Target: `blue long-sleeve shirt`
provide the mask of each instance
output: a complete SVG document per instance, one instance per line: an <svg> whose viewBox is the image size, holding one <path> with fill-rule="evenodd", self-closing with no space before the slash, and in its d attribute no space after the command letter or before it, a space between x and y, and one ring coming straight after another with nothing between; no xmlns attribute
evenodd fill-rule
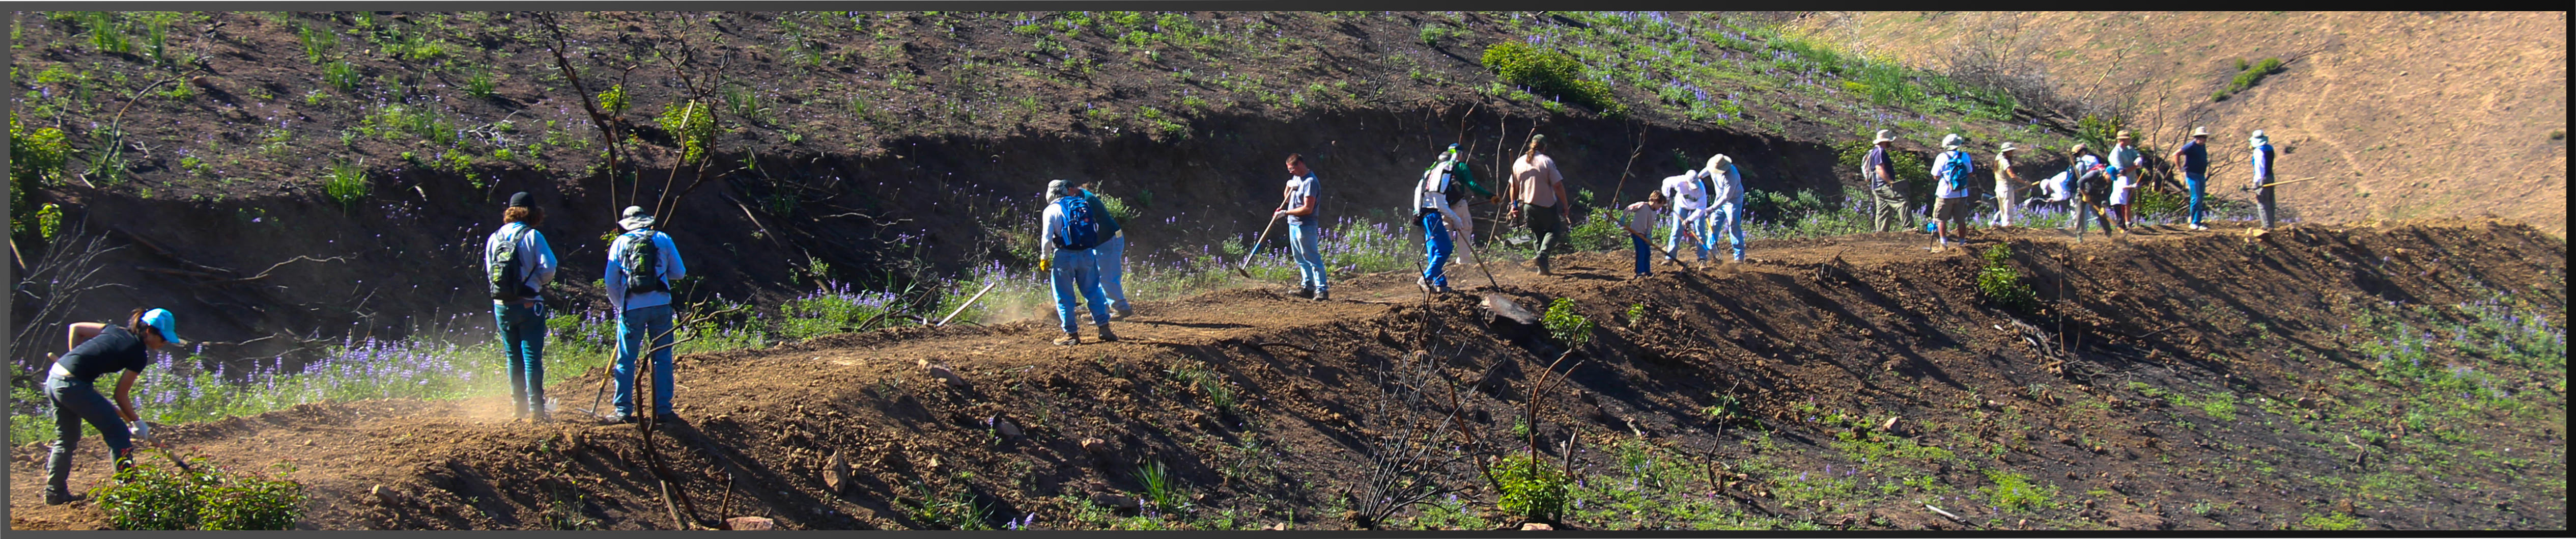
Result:
<svg viewBox="0 0 2576 539"><path fill-rule="evenodd" d="M522 283L529 290L542 290L543 285L552 280L557 270L557 262L543 234L519 222L506 223L488 237L485 252L485 267L491 267L494 248L507 241L516 241L515 252L520 253L519 261ZM494 300L494 304L503 304L501 300ZM542 301L535 297L529 297L533 301Z"/></svg>
<svg viewBox="0 0 2576 539"><path fill-rule="evenodd" d="M2272 145L2265 144L2255 148L2251 155L2253 176L2258 185L2269 182L2274 178L2273 163L2274 155Z"/></svg>
<svg viewBox="0 0 2576 539"><path fill-rule="evenodd" d="M628 232L617 237L608 253L608 262L603 279L613 308L619 312L640 308L672 304L673 298L669 292L658 291L627 294L628 283L620 260L626 251L648 234L658 251L656 273L668 289L668 284L686 276L686 267L679 252L667 234L647 228Z"/></svg>

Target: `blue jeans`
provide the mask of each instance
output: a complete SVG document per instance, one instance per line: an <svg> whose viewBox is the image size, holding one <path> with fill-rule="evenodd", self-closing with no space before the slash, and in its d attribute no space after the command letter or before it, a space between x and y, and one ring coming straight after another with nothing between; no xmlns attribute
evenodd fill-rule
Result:
<svg viewBox="0 0 2576 539"><path fill-rule="evenodd" d="M1744 259L1746 238L1742 223L1743 203L1741 199L1720 204L1712 213L1709 227L1710 233L1704 237L1708 244L1710 250L1714 250L1717 237L1720 233L1725 234L1731 248L1734 260Z"/></svg>
<svg viewBox="0 0 2576 539"><path fill-rule="evenodd" d="M511 403L514 413L522 416L545 411L543 352L546 331L545 320L541 308L506 304L495 304L494 309L499 336L503 345L512 398Z"/></svg>
<svg viewBox="0 0 2576 539"><path fill-rule="evenodd" d="M638 353L651 348L654 409L657 417L672 416L673 364L673 309L668 304L628 309L619 315L619 348L614 370L617 388L613 402L620 416L634 416L634 380ZM651 336L649 345L644 344L647 335Z"/></svg>
<svg viewBox="0 0 2576 539"><path fill-rule="evenodd" d="M45 388L46 394L55 408L57 439L54 443L48 461L48 488L68 492L67 483L72 457L82 433L81 426L84 421L98 430L110 449L117 470L122 470L131 465L130 456L132 445L127 425L109 400L96 391L93 382L49 376Z"/></svg>
<svg viewBox="0 0 2576 539"><path fill-rule="evenodd" d="M2206 179L2205 174L2185 174L2185 181L2189 196L2188 218L2189 224L2197 226L2202 224L2205 208L2204 204Z"/></svg>
<svg viewBox="0 0 2576 539"><path fill-rule="evenodd" d="M1635 275L1640 276L1646 276L1650 274L1651 246L1647 240L1640 236L1633 235L1630 237L1635 256Z"/></svg>
<svg viewBox="0 0 2576 539"><path fill-rule="evenodd" d="M1676 210L1676 217L1671 228L1672 231L1666 242L1666 250L1676 256L1681 253L1684 231L1696 237L1700 241L1694 241L1692 246L1697 248L1700 259L1706 260L1709 248L1705 231L1707 224L1707 217L1704 213L1695 217L1683 212L1691 210Z"/></svg>
<svg viewBox="0 0 2576 539"><path fill-rule="evenodd" d="M1092 250L1096 265L1100 285L1112 309L1127 309L1129 305L1123 290L1123 254L1125 242L1122 234L1107 239Z"/></svg>
<svg viewBox="0 0 2576 539"><path fill-rule="evenodd" d="M1303 224L1291 225L1288 230L1292 251L1292 256L1300 270L1301 286L1320 291L1328 289L1327 270L1320 252L1320 227L1316 223L1308 222Z"/></svg>
<svg viewBox="0 0 2576 539"><path fill-rule="evenodd" d="M1077 333L1077 294L1088 301L1094 324L1105 327L1109 319L1109 307L1101 286L1094 251L1057 249L1050 263L1050 283L1056 301L1055 305L1064 333Z"/></svg>
<svg viewBox="0 0 2576 539"><path fill-rule="evenodd" d="M1421 222L1425 229L1426 266L1422 276L1423 280L1435 286L1447 286L1444 269L1453 251L1452 237L1447 227L1445 216L1437 212L1428 212L1423 215Z"/></svg>

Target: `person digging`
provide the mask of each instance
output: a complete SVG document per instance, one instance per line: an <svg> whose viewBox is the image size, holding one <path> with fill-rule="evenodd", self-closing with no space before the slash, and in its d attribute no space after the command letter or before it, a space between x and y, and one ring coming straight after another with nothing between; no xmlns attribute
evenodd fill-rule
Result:
<svg viewBox="0 0 2576 539"><path fill-rule="evenodd" d="M1080 343L1076 295L1087 301L1100 341L1111 342L1119 340L1110 328L1110 308L1099 281L1099 269L1093 249L1100 243L1100 228L1094 212L1100 211L1073 190L1067 181L1059 179L1048 183L1044 196L1050 201L1042 217L1041 248L1053 254L1039 261L1039 271L1047 273L1064 336L1053 342L1059 345L1075 345Z"/></svg>
<svg viewBox="0 0 2576 539"><path fill-rule="evenodd" d="M141 420L130 390L151 361L147 352L175 344L185 346L189 343L177 335L175 315L166 309L135 309L121 326L89 321L67 325L67 351L55 357L44 385L44 394L54 408L56 437L48 457L44 503L55 506L83 499L68 489L68 477L84 422L98 431L109 448L114 468L120 472L132 466L134 442L151 440L150 426ZM109 373L120 373L112 402L95 389L96 378Z"/></svg>

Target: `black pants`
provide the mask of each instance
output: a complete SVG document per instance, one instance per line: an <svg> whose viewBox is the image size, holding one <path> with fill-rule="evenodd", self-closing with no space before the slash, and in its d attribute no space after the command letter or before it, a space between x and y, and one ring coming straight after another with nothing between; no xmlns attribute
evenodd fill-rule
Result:
<svg viewBox="0 0 2576 539"><path fill-rule="evenodd" d="M1543 272L1549 268L1550 253L1558 242L1562 241L1564 234L1563 224L1559 208L1524 204L1527 225L1537 243L1536 263Z"/></svg>
<svg viewBox="0 0 2576 539"><path fill-rule="evenodd" d="M2255 202L2259 218L2266 229L2274 227L2278 216L2273 187L2260 187L2255 190Z"/></svg>

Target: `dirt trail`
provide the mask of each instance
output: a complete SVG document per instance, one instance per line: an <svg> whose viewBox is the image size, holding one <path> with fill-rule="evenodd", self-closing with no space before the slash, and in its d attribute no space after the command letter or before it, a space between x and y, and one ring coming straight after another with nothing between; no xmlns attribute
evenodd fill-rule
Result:
<svg viewBox="0 0 2576 539"><path fill-rule="evenodd" d="M2487 288L2525 292L2564 309L2564 244L2523 226L2476 220L2379 227L2296 226L2257 236L2227 225L2204 233L2157 226L2119 240L2073 243L2062 231L2016 230L1983 236L1977 248L2007 241L2043 300L2067 299L2053 329L2078 360L2056 375L2004 325L2010 317L1976 300L1971 251L1925 252L1926 236L1898 233L1755 242L1753 263L1629 280L1627 252L1569 254L1556 277L1537 276L1520 262L1488 262L1501 288L1488 288L1475 268L1451 274L1461 293L1426 303L1403 271L1344 278L1326 304L1289 297L1270 284L1139 305L1136 318L1115 324L1124 341L1053 347L1051 320L976 327L902 328L679 359L679 422L655 438L700 522L757 514L797 529L937 528L905 502L958 491L1004 516L1064 510L1055 494L1141 492L1136 464L1151 459L1201 489L1200 505L1269 503L1252 517L1326 528L1350 525L1316 513L1370 464L1362 453L1387 420L1369 415L1375 373L1401 360L1427 330L1446 372L1479 391L1456 410L1485 428L1508 429L1522 396L1515 384L1545 349L1486 326L1477 293L1509 298L1536 312L1551 298L1572 298L1600 327L1601 343L1571 375L1575 395L1557 418L1584 436L1628 436L1705 449L1749 435L1704 415L1713 394L1735 394L1796 446L1820 449L1836 430L1799 411L1817 403L1901 413L1924 444L2005 439L1994 466L2020 469L2072 492L2106 488L2121 494L2119 509L2064 509L2068 523L2156 513L2161 527L2230 527L2296 521L2300 507L2264 507L2305 487L2286 476L2333 473L2338 456L2315 436L2256 425L2187 428L2152 403L2075 409L2023 389L2051 381L2072 401L2113 394L2116 380L2210 384L2283 400L2325 396L2307 378L2314 365L2262 358L2231 345L2250 319L2289 335L2280 350L2341 351L2328 326L2353 302L2402 301L2432 305L2474 299ZM564 403L551 424L508 423L497 399L340 402L165 430L164 438L226 466L256 468L286 461L314 497L304 525L313 528L560 528L667 529L673 527L631 426L593 426L582 414L597 383L595 372L549 388ZM2512 473L2454 475L2441 503L2376 517L2381 527L2563 527L2564 487L2497 498L2520 487ZM90 505L41 506L42 443L12 449L12 529L90 529L104 524ZM2285 473L2231 482L2159 460L2219 458L2258 447ZM2563 474L2563 425L2537 431L2501 420L2487 430L2500 444L2554 451ZM1837 525L1832 515L1772 505L1770 487L1728 490L1750 510ZM1956 528L1953 522L1862 509L1838 525ZM2195 499L2242 500L2253 509L2185 520L2179 504ZM104 481L102 448L91 440L72 481L77 489ZM2007 409L2037 413L2001 427L1986 414ZM952 368L963 384L944 384L920 364ZM832 488L835 452L848 462L849 480ZM1943 470L1942 480L1976 483L1966 470Z"/></svg>

